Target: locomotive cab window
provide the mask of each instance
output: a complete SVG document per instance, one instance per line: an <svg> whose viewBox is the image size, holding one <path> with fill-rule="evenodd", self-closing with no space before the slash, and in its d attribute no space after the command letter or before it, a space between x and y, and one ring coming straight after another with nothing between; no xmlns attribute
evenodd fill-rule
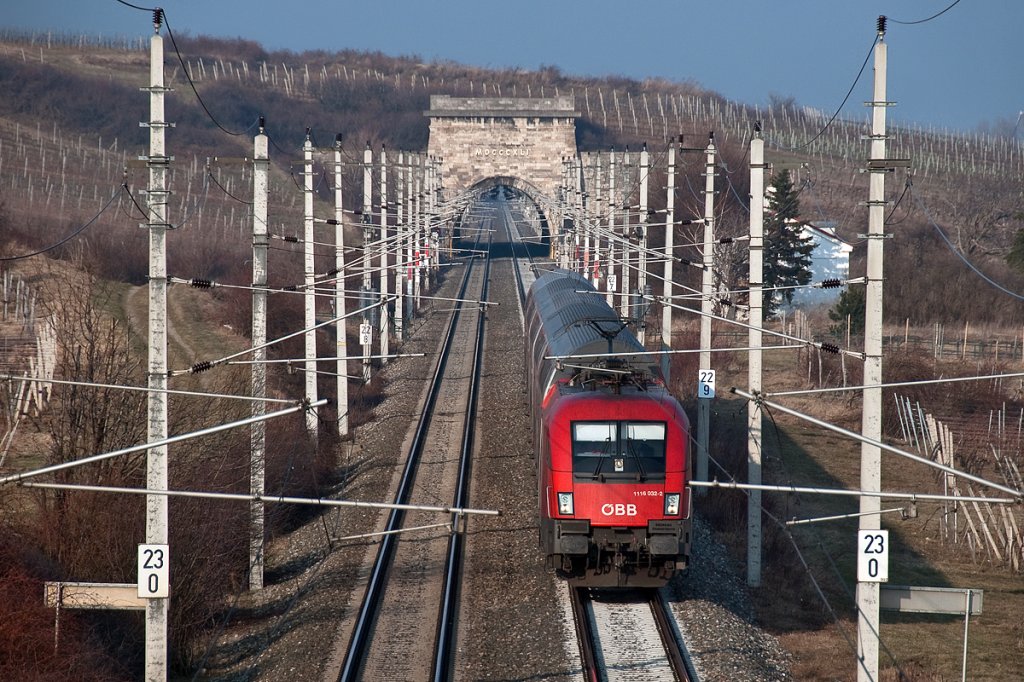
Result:
<svg viewBox="0 0 1024 682"><path fill-rule="evenodd" d="M662 422L573 422L572 429L573 472L575 480L640 480L664 480L665 470L665 441L666 425Z"/></svg>

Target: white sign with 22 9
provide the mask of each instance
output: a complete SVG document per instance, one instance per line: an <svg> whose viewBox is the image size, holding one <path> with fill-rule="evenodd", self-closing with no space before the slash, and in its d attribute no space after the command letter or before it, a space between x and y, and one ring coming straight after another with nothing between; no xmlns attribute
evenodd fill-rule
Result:
<svg viewBox="0 0 1024 682"><path fill-rule="evenodd" d="M139 598L169 598L169 557L168 544L139 544L138 553L137 593Z"/></svg>
<svg viewBox="0 0 1024 682"><path fill-rule="evenodd" d="M698 383L698 390L697 397L700 399L715 399L716 371L711 369L703 369L699 370Z"/></svg>
<svg viewBox="0 0 1024 682"><path fill-rule="evenodd" d="M889 551L888 530L859 530L858 535L858 582L888 582Z"/></svg>

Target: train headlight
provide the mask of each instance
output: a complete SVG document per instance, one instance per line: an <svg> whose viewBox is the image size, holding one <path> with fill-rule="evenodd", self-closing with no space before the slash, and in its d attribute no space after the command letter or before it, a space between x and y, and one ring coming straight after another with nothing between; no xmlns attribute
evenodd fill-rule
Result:
<svg viewBox="0 0 1024 682"><path fill-rule="evenodd" d="M557 494L558 502L558 510L560 515L573 515L574 511L573 496L573 492L560 492Z"/></svg>
<svg viewBox="0 0 1024 682"><path fill-rule="evenodd" d="M664 497L664 514L667 516L678 516L680 512L680 493L666 493Z"/></svg>

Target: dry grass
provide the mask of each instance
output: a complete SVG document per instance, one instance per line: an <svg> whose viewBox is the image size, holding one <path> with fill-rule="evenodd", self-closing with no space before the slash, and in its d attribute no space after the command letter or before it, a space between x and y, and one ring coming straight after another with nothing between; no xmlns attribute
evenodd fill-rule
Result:
<svg viewBox="0 0 1024 682"><path fill-rule="evenodd" d="M794 526L792 536L811 569L805 572L787 537L771 520L765 519L763 586L756 593L759 619L794 656L793 677L800 680L852 680L856 678L856 620L853 615L856 566L854 556L857 519ZM890 584L975 588L984 590L984 613L970 621L968 676L973 680L1024 679L1024 628L1018 615L1024 611L1024 584L1020 575L979 559L976 564L964 549L941 543L938 537L938 505L919 503L919 518L901 521L899 515L882 516L882 526L891 532ZM843 488L859 488L860 444L795 418L775 413L764 429L765 482ZM881 679L922 681L959 679L963 653L963 617L882 613ZM856 498L764 493L764 508L780 520L857 512ZM855 431L860 430L860 397L832 394L779 398L779 403ZM711 447L741 476L745 476L745 437L724 437L719 429L744 423L745 402L718 399L712 431L722 450L738 449L733 455ZM883 490L939 492L935 475L921 464L883 453ZM739 560L745 561L745 503L739 499L715 501L713 492L704 504ZM765 386L768 391L807 388L807 354L766 353ZM741 358L719 369L719 386L747 385L746 365ZM811 575L819 583L839 621L834 618L812 586ZM883 508L898 507L900 503L883 501ZM892 359L893 372L905 360ZM981 400L968 391L966 400ZM952 367L937 370L950 376Z"/></svg>

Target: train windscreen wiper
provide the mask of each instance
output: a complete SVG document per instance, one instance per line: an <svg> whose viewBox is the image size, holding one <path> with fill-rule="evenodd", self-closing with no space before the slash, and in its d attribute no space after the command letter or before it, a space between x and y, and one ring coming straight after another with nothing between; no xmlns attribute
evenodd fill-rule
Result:
<svg viewBox="0 0 1024 682"><path fill-rule="evenodd" d="M596 480L600 479L603 483L603 476L600 472L601 468L609 453L611 448L611 439L610 437L605 440L604 446L602 449L591 480Z"/></svg>
<svg viewBox="0 0 1024 682"><path fill-rule="evenodd" d="M633 444L633 440L627 437L626 443L628 452L632 455L636 463L638 471L638 481L643 482L646 478L646 473L640 458L636 451L635 445Z"/></svg>

